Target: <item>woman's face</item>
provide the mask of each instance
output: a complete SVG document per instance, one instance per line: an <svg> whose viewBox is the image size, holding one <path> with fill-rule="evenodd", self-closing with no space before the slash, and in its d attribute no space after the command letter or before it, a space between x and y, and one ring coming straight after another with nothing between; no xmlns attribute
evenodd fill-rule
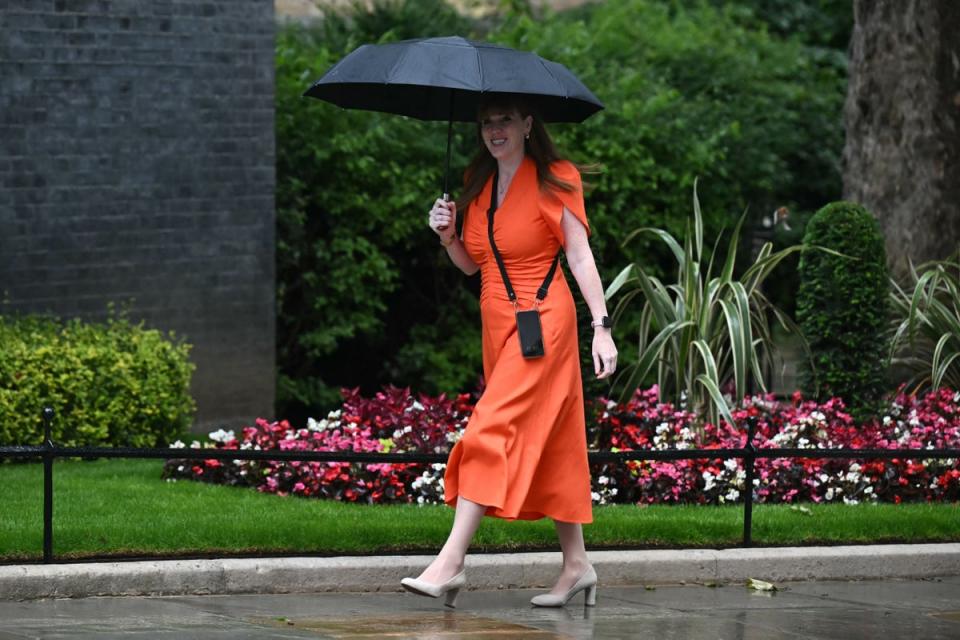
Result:
<svg viewBox="0 0 960 640"><path fill-rule="evenodd" d="M532 116L522 117L519 111L514 109L493 108L483 113L480 118L481 135L486 146L491 155L499 161L517 156L522 156L524 152L524 138L530 131L532 124Z"/></svg>

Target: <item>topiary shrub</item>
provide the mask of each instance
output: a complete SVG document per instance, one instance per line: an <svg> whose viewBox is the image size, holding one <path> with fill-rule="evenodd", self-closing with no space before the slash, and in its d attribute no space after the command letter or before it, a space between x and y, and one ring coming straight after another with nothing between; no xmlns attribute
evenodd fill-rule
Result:
<svg viewBox="0 0 960 640"><path fill-rule="evenodd" d="M76 319L67 321L45 316L0 317L0 443L7 445L35 445L42 442L41 410L50 405L56 413L51 434L55 443L66 446L123 446L144 447L165 446L188 432L196 405L188 390L195 366L188 359L190 345L139 324L133 324L123 316L112 315L103 323L90 323Z"/></svg>
<svg viewBox="0 0 960 640"><path fill-rule="evenodd" d="M874 413L885 390L887 365L888 337L885 331L888 317L889 281L883 237L876 220L862 205L841 201L829 204L818 211L808 223L804 240L807 245L832 249L843 256L816 250L804 252L799 265L800 283L797 302L797 319L810 345L813 368L808 365L801 375L805 388L819 398L841 397L854 415L861 417Z"/></svg>

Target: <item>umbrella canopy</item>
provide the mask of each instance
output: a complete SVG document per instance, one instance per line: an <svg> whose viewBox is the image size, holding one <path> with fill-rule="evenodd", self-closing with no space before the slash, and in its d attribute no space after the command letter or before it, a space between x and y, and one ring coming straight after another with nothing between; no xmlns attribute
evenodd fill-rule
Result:
<svg viewBox="0 0 960 640"><path fill-rule="evenodd" d="M542 58L535 54L492 44L471 41L458 36L410 40L378 45L363 45L341 60L303 94L328 101L342 107L387 112L428 120L475 122L478 101L486 93L524 93L534 104L545 122L579 122L603 108L602 103L563 65Z"/></svg>
<svg viewBox="0 0 960 640"><path fill-rule="evenodd" d="M408 116L423 120L448 120L448 138L443 197L448 198L452 122L476 122L478 104L484 96L492 94L523 94L533 105L545 122L580 122L603 108L602 103L564 66L531 53L454 36L411 40L377 45L363 45L346 56L323 75L302 95L327 101L344 108L378 111Z"/></svg>

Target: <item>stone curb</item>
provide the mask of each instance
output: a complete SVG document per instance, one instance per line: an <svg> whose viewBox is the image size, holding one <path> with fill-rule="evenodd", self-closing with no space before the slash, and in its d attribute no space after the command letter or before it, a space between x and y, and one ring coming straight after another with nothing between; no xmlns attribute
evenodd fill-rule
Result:
<svg viewBox="0 0 960 640"><path fill-rule="evenodd" d="M434 556L366 556L150 561L0 566L0 601L63 597L330 592L399 592L401 577L418 575ZM960 575L960 543L940 544L764 548L712 550L588 551L602 585L656 585L690 583L744 583L749 577L775 582L802 580L905 578ZM473 554L467 558L468 589L549 588L555 579L561 558L560 553L520 553L516 554Z"/></svg>

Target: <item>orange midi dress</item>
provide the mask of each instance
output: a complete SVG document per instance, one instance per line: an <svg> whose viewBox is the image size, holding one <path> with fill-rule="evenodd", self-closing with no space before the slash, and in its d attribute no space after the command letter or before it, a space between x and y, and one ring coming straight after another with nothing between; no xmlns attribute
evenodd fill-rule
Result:
<svg viewBox="0 0 960 640"><path fill-rule="evenodd" d="M455 508L458 495L487 506L486 515L507 519L535 520L545 517L572 523L592 523L592 505L575 303L562 270L558 266L540 310L545 356L527 360L521 355L513 304L509 299L488 239L488 214L492 184L492 177L477 198L468 205L463 227L463 241L467 252L481 268L482 365L486 384L461 437L450 452L444 477L444 502ZM575 192L539 190L535 162L525 155L494 215L494 237L522 310L531 308L556 253L565 244L561 223L564 206L587 227L580 174L572 163L560 160L550 167L558 178L576 186Z"/></svg>

